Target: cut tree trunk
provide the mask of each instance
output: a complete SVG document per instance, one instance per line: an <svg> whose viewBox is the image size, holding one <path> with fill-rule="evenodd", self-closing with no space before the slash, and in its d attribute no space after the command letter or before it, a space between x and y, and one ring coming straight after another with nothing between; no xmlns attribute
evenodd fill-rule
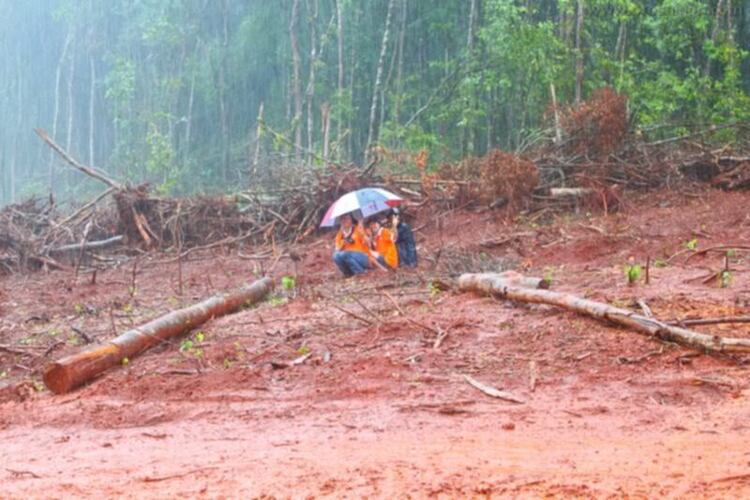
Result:
<svg viewBox="0 0 750 500"><path fill-rule="evenodd" d="M459 279L459 288L463 291L474 291L520 302L554 305L582 314L614 323L663 340L675 342L688 347L712 353L750 353L750 339L728 338L705 334L667 324L656 319L637 314L631 311L575 296L571 294L528 288L506 279L501 275L489 273L487 274L464 274Z"/></svg>
<svg viewBox="0 0 750 500"><path fill-rule="evenodd" d="M582 91L584 75L584 58L582 44L582 32L584 20L584 0L577 0L576 30L575 43L575 101L576 105L580 104L582 97Z"/></svg>
<svg viewBox="0 0 750 500"><path fill-rule="evenodd" d="M98 375L119 364L126 358L130 359L151 347L196 328L210 319L231 313L245 305L261 301L273 288L273 281L269 278L264 278L235 292L215 296L192 306L174 311L128 331L102 345L95 346L52 363L45 369L44 380L47 387L56 394L66 393L91 380Z"/></svg>
<svg viewBox="0 0 750 500"><path fill-rule="evenodd" d="M292 51L292 71L291 80L292 92L294 100L294 114L293 118L294 138L295 151L294 156L297 163L301 162L302 140L302 131L300 122L302 118L302 95L300 79L300 55L297 34L299 22L299 0L293 0L289 28L290 43Z"/></svg>

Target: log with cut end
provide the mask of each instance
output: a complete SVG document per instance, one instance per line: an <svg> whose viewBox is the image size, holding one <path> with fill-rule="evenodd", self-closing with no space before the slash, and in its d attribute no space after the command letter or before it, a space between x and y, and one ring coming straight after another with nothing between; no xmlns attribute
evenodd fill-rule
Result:
<svg viewBox="0 0 750 500"><path fill-rule="evenodd" d="M124 358L130 359L142 352L168 339L182 334L201 325L210 319L234 312L244 305L256 303L264 298L273 288L273 281L269 278L264 278L233 292L215 296L192 306L170 312L143 325L127 331L105 344L94 346L76 354L68 356L50 364L45 370L44 381L47 387L56 394L66 393L87 382L112 367L121 364Z"/></svg>
<svg viewBox="0 0 750 500"><path fill-rule="evenodd" d="M558 306L572 311L615 323L648 335L708 352L739 353L750 353L750 339L714 336L667 324L652 317L648 317L603 303L582 298L571 294L531 288L524 286L517 281L504 279L502 275L487 273L489 274L464 274L459 279L459 288L463 291L474 291L520 302L545 304Z"/></svg>

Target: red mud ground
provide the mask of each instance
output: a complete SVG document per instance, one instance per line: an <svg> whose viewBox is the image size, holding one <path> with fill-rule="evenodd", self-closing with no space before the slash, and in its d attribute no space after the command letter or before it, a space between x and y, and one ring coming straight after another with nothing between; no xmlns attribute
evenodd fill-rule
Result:
<svg viewBox="0 0 750 500"><path fill-rule="evenodd" d="M159 313L252 278L253 262L231 255L204 256L185 265L184 295L177 297L177 264L141 261L132 298L132 262L98 275L96 285L71 284L71 276L56 272L0 280L0 344L28 354L0 353L0 472L0 497L310 497L740 497L750 495L750 419L747 356L706 356L546 306L515 305L469 294L432 291L425 280L434 263L424 258L420 273L340 280L329 263L327 246L321 240L305 248L296 292L284 292L256 307L207 323L191 348L180 340L155 349L70 395L54 396L41 387L39 371L46 361L79 348L72 325L101 340ZM448 214L439 233L430 223L420 234L422 256L434 258L437 245L444 244L436 268L470 269L478 264L465 256L482 252L483 263L500 263L554 278L554 287L631 308L634 297L643 298L661 319L746 314L750 311L749 253L737 252L732 259L732 282L726 289L700 279L722 267L722 257L690 258L687 250L663 267L652 267L651 284L626 287L622 269L629 257L661 259L682 250L684 242L697 237L699 249L719 244L750 245L750 194L707 191L693 197L671 194L632 195L624 213L606 216L536 214L507 225L488 212ZM486 396L465 382L464 373L523 398L525 404L512 404ZM704 331L736 336L750 336L750 325L703 327ZM291 361L307 350L313 355L303 364L274 370L270 362ZM384 293L393 296L421 327L403 320ZM434 329L450 332L437 350ZM291 265L283 260L275 275L291 272ZM481 241L506 240L494 248L481 247ZM346 309L372 323L355 319L333 306Z"/></svg>

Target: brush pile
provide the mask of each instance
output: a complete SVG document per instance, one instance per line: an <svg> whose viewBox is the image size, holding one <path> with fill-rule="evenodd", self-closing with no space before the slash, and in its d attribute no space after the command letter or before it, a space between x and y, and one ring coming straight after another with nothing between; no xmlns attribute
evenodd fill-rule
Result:
<svg viewBox="0 0 750 500"><path fill-rule="evenodd" d="M109 186L102 194L69 215L62 214L53 200L34 199L5 207L0 213L0 271L12 272L45 268L64 269L79 268L82 260L96 260L101 265L110 265L124 261L97 254L99 250L116 248L123 256L138 254L148 250L158 250L183 255L193 250L241 244L253 246L297 241L315 230L327 206L343 193L366 184L361 172L354 167L329 166L326 170L307 170L285 177L297 179L294 185L287 185L282 178L269 183L276 187L241 192L231 195L170 198L151 195L148 184L136 186L121 184L107 177L105 173L79 163L64 151L43 131L38 130L40 137L70 165Z"/></svg>
<svg viewBox="0 0 750 500"><path fill-rule="evenodd" d="M457 163L443 165L435 173L427 173L424 167L427 152L422 152L414 161L420 174L416 179L393 177L387 181L398 186L405 184L427 196L430 201L446 204L451 207L473 205L494 208L507 207L512 211L533 208L577 209L615 211L623 205L623 191L668 188L695 181L708 182L721 189L750 189L750 143L747 139L750 123L742 122L711 126L691 131L685 127L668 125L632 130L626 97L609 88L603 88L594 92L590 99L570 108L553 110L549 114L550 126L536 147L521 153L511 153L495 150L482 157L469 157ZM663 137L671 129L677 129L679 135L648 141L648 136ZM746 154L740 154L728 146L715 146L729 142Z"/></svg>

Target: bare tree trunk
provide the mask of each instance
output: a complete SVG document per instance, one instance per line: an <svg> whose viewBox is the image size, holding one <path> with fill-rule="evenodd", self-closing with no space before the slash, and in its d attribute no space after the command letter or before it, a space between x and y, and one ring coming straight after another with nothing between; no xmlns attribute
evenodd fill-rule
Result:
<svg viewBox="0 0 750 500"><path fill-rule="evenodd" d="M76 40L74 36L73 42L72 53L69 74L68 72L67 91L67 110L68 116L66 132L66 150L71 151L73 133L74 115L75 110L74 109L73 84L75 77L76 66L75 62Z"/></svg>
<svg viewBox="0 0 750 500"><path fill-rule="evenodd" d="M307 157L307 163L309 167L312 163L314 155L313 132L314 123L313 104L315 88L315 78L316 74L315 70L318 56L317 47L317 40L318 0L312 0L312 10L310 17L310 54L309 77L306 92L307 116L307 146L308 150ZM308 0L308 12L310 12L310 3Z"/></svg>
<svg viewBox="0 0 750 500"><path fill-rule="evenodd" d="M60 106L60 87L62 70L72 38L72 29L69 29L68 35L66 37L56 70L55 83L55 93L53 117L52 130L52 135L54 139L57 135ZM50 192L52 191L54 183L53 167L54 153L50 152L48 167L48 180Z"/></svg>
<svg viewBox="0 0 750 500"><path fill-rule="evenodd" d="M727 0L727 16L726 14L727 20L727 30L729 39L731 44L734 45L734 22L732 17L733 11L732 0Z"/></svg>
<svg viewBox="0 0 750 500"><path fill-rule="evenodd" d="M615 57L619 62L619 80L622 80L624 69L625 58L627 42L627 23L624 21L622 21L619 27L618 36L615 48Z"/></svg>
<svg viewBox="0 0 750 500"><path fill-rule="evenodd" d="M475 23L477 6L476 3L477 0L471 0L470 5L469 19L468 23L467 44L467 48L470 54L473 49L474 43L474 27Z"/></svg>
<svg viewBox="0 0 750 500"><path fill-rule="evenodd" d="M228 11L227 0L222 0L223 41L221 59L219 69L219 94L220 116L222 135L222 173L225 186L228 180L230 157L230 150L228 115L226 107L226 83L228 40Z"/></svg>
<svg viewBox="0 0 750 500"><path fill-rule="evenodd" d="M93 55L89 55L90 77L89 100L89 120L88 129L89 127L88 148L89 152L88 157L88 161L89 165L95 165L95 122L96 80L96 72L95 63Z"/></svg>
<svg viewBox="0 0 750 500"><path fill-rule="evenodd" d="M299 0L293 0L289 29L289 33L292 52L292 92L294 100L294 115L292 121L295 137L295 148L294 155L296 163L301 161L302 141L302 133L300 123L302 116L302 102L300 78L300 58L299 47L296 33L299 25Z"/></svg>
<svg viewBox="0 0 750 500"><path fill-rule="evenodd" d="M397 59L398 53L397 47L394 46L391 55L391 59L388 68L388 72L380 90L380 99L379 128L386 120L386 109L387 111L386 101L387 91L391 83ZM404 26L400 24L399 27L399 31L403 30Z"/></svg>
<svg viewBox="0 0 750 500"><path fill-rule="evenodd" d="M259 108L257 119L256 134L256 141L252 167L252 177L253 181L257 181L258 173L258 168L261 145L261 140L262 136L263 122L264 102L261 102Z"/></svg>
<svg viewBox="0 0 750 500"><path fill-rule="evenodd" d="M621 21L619 27L618 31L618 35L614 51L614 58L618 60L620 59L620 55L622 46L624 42L625 33L626 29L626 25L625 21Z"/></svg>
<svg viewBox="0 0 750 500"><path fill-rule="evenodd" d="M354 87L355 76L357 68L357 43L352 43L351 46L350 62L349 67L349 103L353 105ZM354 143L354 113L348 113L348 120L347 129L348 133L347 142L347 154L349 159L353 161ZM359 21L359 16L356 16L352 24L355 28L355 32Z"/></svg>
<svg viewBox="0 0 750 500"><path fill-rule="evenodd" d="M486 121L486 146L485 151L489 151L492 149L494 142L494 114L493 110L494 102L494 94L491 88L490 90L487 91L486 98L487 104L488 102L489 112L485 113Z"/></svg>
<svg viewBox="0 0 750 500"><path fill-rule="evenodd" d="M580 104L582 97L582 90L584 75L584 61L582 45L582 34L584 19L584 0L577 0L576 32L575 39L575 52L576 56L575 69L575 74L576 78L575 85L575 103Z"/></svg>
<svg viewBox="0 0 750 500"><path fill-rule="evenodd" d="M554 142L557 146L562 143L562 134L561 129L559 112L554 83L550 83L550 91L553 109L554 114L555 136Z"/></svg>
<svg viewBox="0 0 750 500"><path fill-rule="evenodd" d="M343 107L341 101L344 95L344 69L344 52L342 0L335 0L337 28L338 69L337 78L338 101L337 118L337 130L336 143L340 151L343 136L343 124L344 120L343 111Z"/></svg>
<svg viewBox="0 0 750 500"><path fill-rule="evenodd" d="M403 89L402 84L404 53L404 48L408 7L408 0L402 0L401 25L398 44L398 59L396 75L396 92L399 97L396 101L394 112L394 119L396 123L400 123L400 112L401 96Z"/></svg>
<svg viewBox="0 0 750 500"><path fill-rule="evenodd" d="M321 105L321 120L323 131L323 159L326 164L330 162L329 158L330 150L329 152L330 142L330 105L327 101Z"/></svg>
<svg viewBox="0 0 750 500"><path fill-rule="evenodd" d="M9 168L9 203L15 203L15 196L16 174L16 165L18 149L18 132L15 132L13 141L12 152Z"/></svg>
<svg viewBox="0 0 750 500"><path fill-rule="evenodd" d="M192 73L188 101L188 107L187 111L185 132L183 150L183 165L186 166L190 155L190 150L193 116L194 102L195 80L196 82L195 70L192 70L193 74Z"/></svg>
<svg viewBox="0 0 750 500"><path fill-rule="evenodd" d="M389 0L385 26L382 39L381 48L373 90L368 133L368 137L365 149L365 157L369 157L369 152L373 142L377 140L378 133L376 127L377 106L380 89L382 82L382 78L388 44L388 40L393 6L396 0Z"/></svg>
<svg viewBox="0 0 750 500"><path fill-rule="evenodd" d="M713 25L711 33L711 42L715 44L717 40L720 30L722 13L724 8L724 0L718 0L715 13L714 25ZM712 64L712 59L707 57L704 73L706 76L710 76Z"/></svg>
<svg viewBox="0 0 750 500"><path fill-rule="evenodd" d="M17 72L16 88L17 96L17 125L14 134L13 144L9 172L9 179L10 203L15 203L16 199L16 175L17 169L18 147L19 136L21 133L23 121L23 113L21 104L23 96L22 89L22 69L20 52L17 57L17 62L16 66Z"/></svg>
<svg viewBox="0 0 750 500"><path fill-rule="evenodd" d="M477 0L471 0L470 5L467 33L467 52L464 64L468 67L472 59L474 44L474 30L477 7ZM468 126L464 128L464 134L462 148L464 154L476 152L475 126ZM477 97L475 88L474 98L470 104L472 108L477 108Z"/></svg>

